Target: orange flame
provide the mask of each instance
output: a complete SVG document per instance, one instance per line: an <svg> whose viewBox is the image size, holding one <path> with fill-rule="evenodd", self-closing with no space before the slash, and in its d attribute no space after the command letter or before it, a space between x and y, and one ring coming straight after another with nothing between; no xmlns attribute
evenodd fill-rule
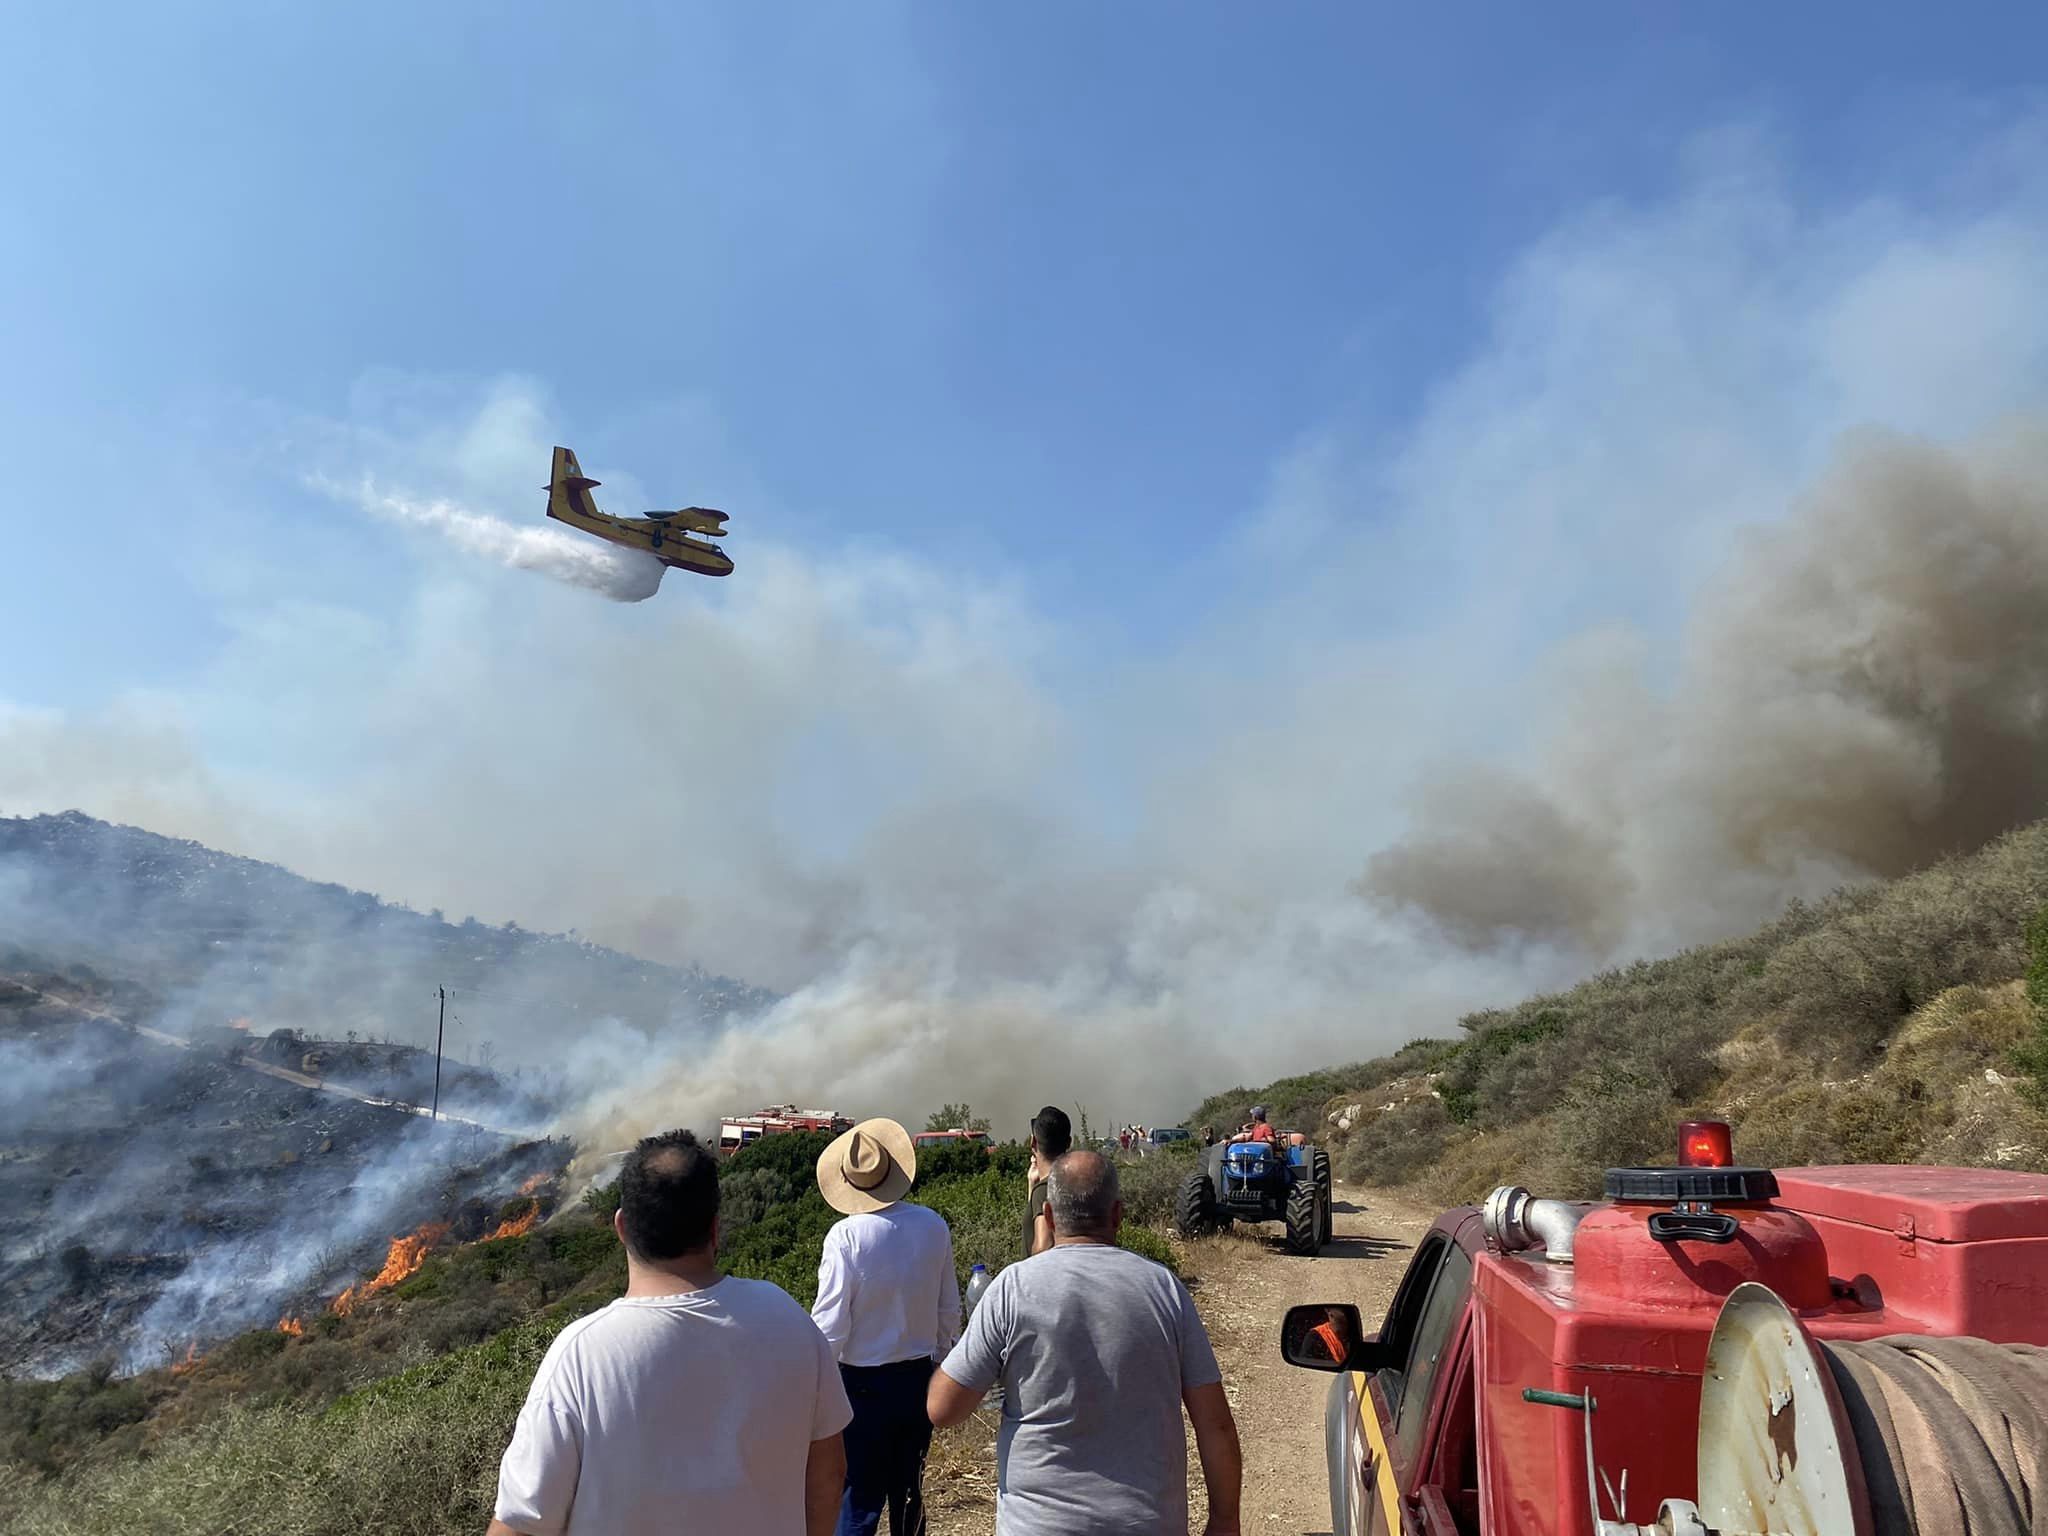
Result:
<svg viewBox="0 0 2048 1536"><path fill-rule="evenodd" d="M550 1181L551 1176L547 1171L543 1170L532 1175L520 1185L518 1194L530 1196L536 1194L540 1188Z"/></svg>
<svg viewBox="0 0 2048 1536"><path fill-rule="evenodd" d="M357 1286L352 1286L335 1298L329 1309L337 1315L348 1316L362 1297L388 1289L402 1282L418 1270L430 1251L446 1239L450 1229L446 1222L425 1223L413 1233L392 1238L384 1265L377 1275Z"/></svg>
<svg viewBox="0 0 2048 1536"><path fill-rule="evenodd" d="M194 1369L204 1358L197 1350L196 1341L189 1342L185 1357L171 1365L171 1372L174 1377L182 1377Z"/></svg>
<svg viewBox="0 0 2048 1536"><path fill-rule="evenodd" d="M231 1018L227 1021L227 1027L245 1032L251 1029L251 1021L247 1016Z"/></svg>
<svg viewBox="0 0 2048 1536"><path fill-rule="evenodd" d="M525 1212L518 1217L505 1220L494 1230L478 1241L487 1242L524 1235L533 1228L539 1217L540 1203L536 1200L531 1202Z"/></svg>
<svg viewBox="0 0 2048 1536"><path fill-rule="evenodd" d="M276 1327L277 1331L284 1334L294 1336L302 1336L305 1331L303 1321L299 1318L290 1316L280 1317Z"/></svg>

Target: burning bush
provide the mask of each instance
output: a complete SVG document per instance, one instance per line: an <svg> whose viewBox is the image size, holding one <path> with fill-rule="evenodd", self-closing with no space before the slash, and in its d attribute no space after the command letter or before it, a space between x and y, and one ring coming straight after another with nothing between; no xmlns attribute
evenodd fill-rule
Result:
<svg viewBox="0 0 2048 1536"><path fill-rule="evenodd" d="M391 1289L417 1271L429 1253L447 1239L451 1228L447 1222L429 1222L422 1225L412 1233L392 1239L384 1265L377 1275L358 1286L351 1286L334 1299L329 1310L340 1316L349 1316L363 1297Z"/></svg>
<svg viewBox="0 0 2048 1536"><path fill-rule="evenodd" d="M523 1201L523 1208L515 1215L504 1217L496 1228L479 1241L487 1242L522 1236L531 1230L539 1219L541 1203L537 1200Z"/></svg>

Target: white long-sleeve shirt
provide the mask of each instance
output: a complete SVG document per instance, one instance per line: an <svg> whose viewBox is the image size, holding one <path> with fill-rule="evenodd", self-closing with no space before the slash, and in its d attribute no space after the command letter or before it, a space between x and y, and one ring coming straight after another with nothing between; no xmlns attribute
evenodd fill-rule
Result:
<svg viewBox="0 0 2048 1536"><path fill-rule="evenodd" d="M812 1316L841 1364L865 1367L923 1358L941 1359L960 1335L961 1303L949 1229L944 1219L927 1207L900 1201L878 1212L846 1216L827 1231Z"/></svg>

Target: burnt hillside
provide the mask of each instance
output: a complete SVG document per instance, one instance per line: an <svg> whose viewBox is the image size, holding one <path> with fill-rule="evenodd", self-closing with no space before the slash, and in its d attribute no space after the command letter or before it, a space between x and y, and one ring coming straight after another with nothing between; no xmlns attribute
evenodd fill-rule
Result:
<svg viewBox="0 0 2048 1536"><path fill-rule="evenodd" d="M0 1296L0 1376L49 1376L105 1358L123 1373L153 1366L290 1310L314 1307L355 1280L396 1234L432 1220L477 1226L536 1173L567 1161L568 1144L514 1138L285 1081L205 1047L179 1048L90 1013L108 1000L74 981L62 988L71 1001L51 1002L37 985L48 977L0 985Z"/></svg>

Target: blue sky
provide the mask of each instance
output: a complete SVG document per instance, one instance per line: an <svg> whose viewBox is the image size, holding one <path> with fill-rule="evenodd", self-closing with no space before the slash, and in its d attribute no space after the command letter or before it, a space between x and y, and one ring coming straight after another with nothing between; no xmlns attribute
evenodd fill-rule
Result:
<svg viewBox="0 0 2048 1536"><path fill-rule="evenodd" d="M1584 953L1441 954L1349 895L1350 880L1465 763L1588 783L1554 730L1600 678L1599 728L1660 741L1702 647L1695 620L1751 527L1781 521L1859 427L1961 440L2039 405L2048 369L2040 11L2023 7L1570 8L880 5L384 8L36 9L10 24L17 71L0 105L0 428L18 466L0 592L0 811L85 806L436 906L588 932L791 988L830 974L840 1018L886 994L1032 1017L1049 1005L1123 1021L1105 1041L1283 994L1323 1041L1398 1035L1585 964ZM688 501L727 509L738 573L626 607L481 562L314 486L316 474L538 524L548 443L572 442L619 509ZM1837 865L1773 854L1644 944L1726 930ZM1355 1001L1400 955L1395 1001L1362 1022Z"/></svg>
<svg viewBox="0 0 2048 1536"><path fill-rule="evenodd" d="M1398 432L1430 389L1471 353L1501 266L1552 223L1598 199L1655 196L1698 134L1734 123L1766 124L1793 186L1852 195L1874 172L1958 186L1942 147L2025 90L2048 23L2023 8L1947 12L1938 27L1911 6L1660 13L1620 5L1429 14L1323 7L1279 15L1236 7L610 7L588 20L533 6L464 6L309 14L285 6L131 7L115 28L51 7L16 21L22 73L0 114L12 152L0 262L0 334L23 367L0 385L0 418L45 468L64 515L16 528L17 568L37 575L0 618L0 642L20 656L59 614L99 617L10 689L40 703L73 704L192 665L220 641L188 549L192 525L267 542L281 561L316 507L278 495L233 458L186 462L194 416L230 434L245 401L340 416L365 375L526 376L544 384L562 429L677 497L733 507L737 527L809 543L885 542L984 568L1024 568L1050 610L1099 622L1113 644L1142 645L1199 604L1205 555L1255 552L1245 526L1289 445L1341 417L1353 433ZM103 521L141 500L182 526L143 532L130 559L106 560ZM375 548L328 574L364 586L403 582L404 551Z"/></svg>

